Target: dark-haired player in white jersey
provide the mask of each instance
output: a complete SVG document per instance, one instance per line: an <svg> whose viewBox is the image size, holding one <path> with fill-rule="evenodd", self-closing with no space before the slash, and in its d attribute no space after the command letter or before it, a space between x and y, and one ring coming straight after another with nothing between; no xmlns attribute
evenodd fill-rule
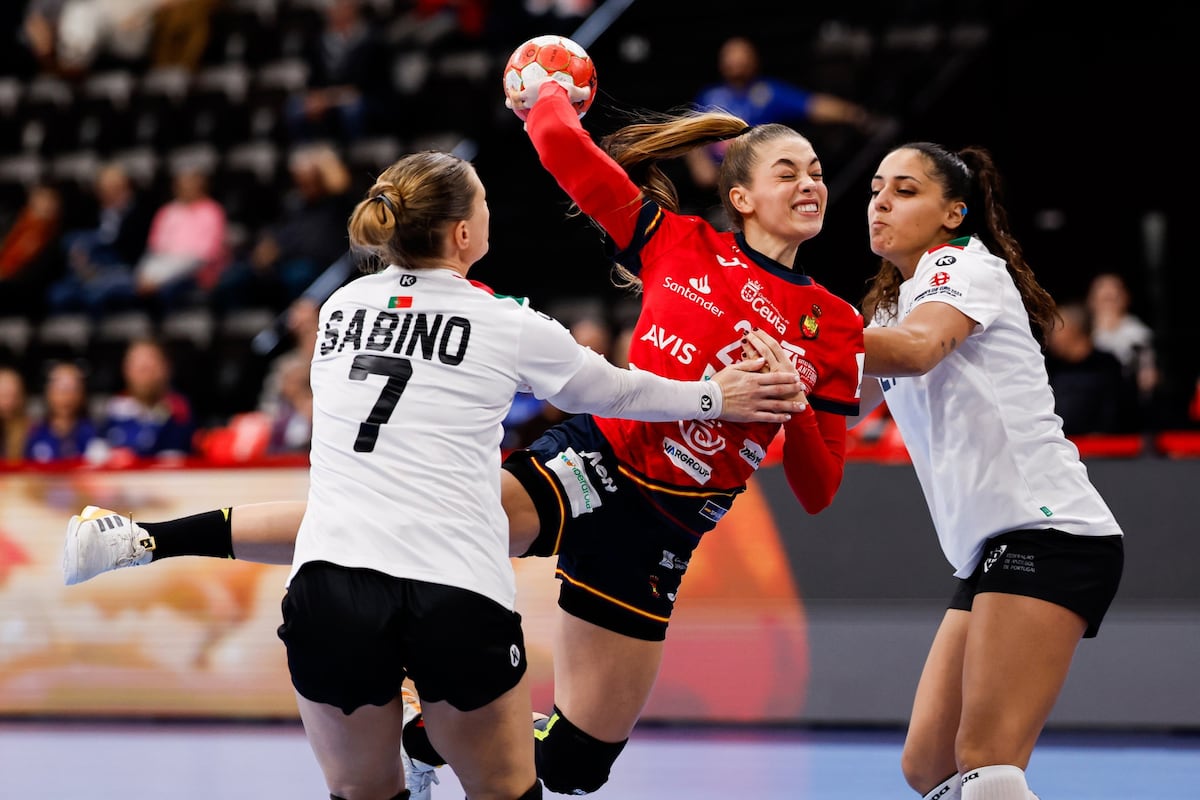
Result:
<svg viewBox="0 0 1200 800"><path fill-rule="evenodd" d="M1080 637L1094 637L1118 587L1123 565L1123 533L1061 429L1036 333L1056 323L1055 302L1037 282L1008 226L1000 195L1000 177L987 150L971 147L956 153L933 143L904 144L884 157L873 179L868 213L871 247L884 260L864 302L867 374L879 378L864 381L863 416L885 399L909 451L943 550L960 581L929 653L917 690L902 761L908 783L929 800L1025 800L1032 797L1024 773L1036 741L1064 683Z"/></svg>
<svg viewBox="0 0 1200 800"><path fill-rule="evenodd" d="M817 513L830 503L843 477L846 417L858 412L863 322L857 311L795 267L798 247L821 231L828 196L819 160L808 140L784 125L749 127L738 117L720 113L687 114L655 124L629 126L598 146L582 127L564 88L552 81L529 89L527 129L543 163L582 211L607 231L618 263L644 295L629 358L639 371L694 381L737 361L745 338L756 342L763 331L779 341L786 361L799 372L808 407L785 424L715 422L693 419L627 425L610 414L576 416L507 460L501 482L513 556L557 555L562 617L555 635L555 709L537 735L538 774L553 792L582 795L602 787L648 699L658 673L671 614L693 551L732 505L777 435L784 434L783 465L789 484L807 512ZM144 527L157 549L112 550L93 547L96 527L75 525L86 554L67 565L70 583L120 565L187 553L278 560L271 548L290 545L299 511L288 503L238 507L231 520L221 512ZM729 140L720 183L721 197L739 230L719 232L702 219L677 214L674 189L655 163L723 138Z"/></svg>

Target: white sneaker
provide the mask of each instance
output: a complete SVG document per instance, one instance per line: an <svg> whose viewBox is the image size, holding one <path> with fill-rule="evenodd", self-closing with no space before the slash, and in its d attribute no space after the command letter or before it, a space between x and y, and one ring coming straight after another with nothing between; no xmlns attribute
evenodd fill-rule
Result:
<svg viewBox="0 0 1200 800"><path fill-rule="evenodd" d="M118 568L145 564L150 562L155 545L155 539L128 517L94 506L87 506L77 515L72 517L68 525L63 560L64 584L72 585L88 580L104 572Z"/></svg>
<svg viewBox="0 0 1200 800"><path fill-rule="evenodd" d="M410 800L430 800L432 792L431 785L441 783L436 773L437 767L410 757L401 744L401 756L404 769L406 786L410 792ZM402 687L401 694L403 705L403 723L405 727L421 714L420 702L415 692L406 687Z"/></svg>

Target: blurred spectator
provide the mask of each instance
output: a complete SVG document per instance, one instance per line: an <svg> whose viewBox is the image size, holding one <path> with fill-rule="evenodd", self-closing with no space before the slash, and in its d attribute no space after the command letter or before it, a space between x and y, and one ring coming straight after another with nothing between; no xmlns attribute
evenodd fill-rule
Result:
<svg viewBox="0 0 1200 800"><path fill-rule="evenodd" d="M263 306L281 310L297 297L327 268L347 251L346 221L353 206L349 191L351 182L349 171L335 150L323 145L299 149L291 158L292 191L283 199L281 216L260 233L249 254L230 265L222 275L214 292L213 305L220 311L249 306Z"/></svg>
<svg viewBox="0 0 1200 800"><path fill-rule="evenodd" d="M25 442L32 424L28 411L27 394L24 379L16 369L9 367L0 367L0 464L10 464L19 462L23 459Z"/></svg>
<svg viewBox="0 0 1200 800"><path fill-rule="evenodd" d="M228 261L226 243L226 215L221 205L209 196L206 175L197 169L189 167L178 170L173 182L174 197L157 211L152 222L145 253L134 271L135 293L154 310L161 312L189 304L195 299L196 291L207 293L213 289Z"/></svg>
<svg viewBox="0 0 1200 800"><path fill-rule="evenodd" d="M109 400L101 426L101 433L110 448L120 453L141 457L191 454L195 428L189 400L171 389L171 365L164 349L153 340L135 340L129 344L123 359L122 370L124 381L123 391Z"/></svg>
<svg viewBox="0 0 1200 800"><path fill-rule="evenodd" d="M39 463L82 459L98 433L88 413L85 373L74 363L61 362L52 366L48 372L43 394L44 412L41 420L32 427L27 438L24 455L27 460Z"/></svg>
<svg viewBox="0 0 1200 800"><path fill-rule="evenodd" d="M611 328L603 319L589 315L584 315L570 325L570 331L578 343L609 359L612 351L613 340Z"/></svg>
<svg viewBox="0 0 1200 800"><path fill-rule="evenodd" d="M58 26L63 9L70 0L30 0L26 9L22 25L22 38L31 55L43 71L57 72Z"/></svg>
<svg viewBox="0 0 1200 800"><path fill-rule="evenodd" d="M1151 407L1160 379L1151 328L1130 311L1131 299L1127 284L1119 274L1109 272L1099 274L1091 281L1087 298L1087 306L1092 318L1092 333L1096 348L1111 353L1121 362L1125 379L1137 388L1129 395L1137 401L1138 409L1132 409L1127 413L1136 414L1139 409L1147 409Z"/></svg>
<svg viewBox="0 0 1200 800"><path fill-rule="evenodd" d="M720 109L738 116L752 126L772 122L788 124L802 121L825 125L846 125L865 131L875 126L875 120L867 109L858 104L827 93L811 91L759 73L760 65L758 50L754 43L742 36L734 36L724 42L718 52L718 66L721 82L703 89L693 103L700 110ZM703 148L696 148L687 155L687 162L694 184L703 189L715 187L720 163L727 145L722 141Z"/></svg>
<svg viewBox="0 0 1200 800"><path fill-rule="evenodd" d="M629 368L630 364L629 359L630 348L634 333L634 324L630 323L619 328L613 340L610 356L610 360L615 365L622 368Z"/></svg>
<svg viewBox="0 0 1200 800"><path fill-rule="evenodd" d="M132 268L144 251L151 221L151 210L138 196L129 177L122 167L114 164L102 168L97 175L94 188L98 203L98 220L95 228L71 231L65 234L62 241L67 260L67 271L64 277L50 286L47 296L48 309L53 312L70 311L88 311L99 316L109 309L130 302L133 286Z"/></svg>
<svg viewBox="0 0 1200 800"><path fill-rule="evenodd" d="M30 49L46 71L72 77L84 74L98 64L111 65L139 65L144 63L155 30L156 16L159 8L188 0L32 0L25 21L25 33Z"/></svg>
<svg viewBox="0 0 1200 800"><path fill-rule="evenodd" d="M290 134L296 142L327 138L342 142L350 142L361 138L374 130L376 120L382 119L390 107L391 65L387 49L376 28L369 24L363 12L361 0L329 0L323 29L317 39L309 44L305 57L309 70L307 88L288 99L285 111Z"/></svg>
<svg viewBox="0 0 1200 800"><path fill-rule="evenodd" d="M311 443L312 421L312 393L310 381L310 367L317 339L319 305L302 299L293 303L288 311L288 328L295 343L292 349L275 359L265 380L259 408L270 419L270 436L267 448L269 453L307 452Z"/></svg>
<svg viewBox="0 0 1200 800"><path fill-rule="evenodd" d="M1095 348L1091 333L1091 321L1086 307L1078 302L1059 306L1061 323L1046 333L1046 367L1055 400L1055 412L1063 421L1063 430L1067 435L1129 432L1133 426L1121 418L1122 375L1120 362L1112 354Z"/></svg>
<svg viewBox="0 0 1200 800"><path fill-rule="evenodd" d="M302 354L292 351L279 357L273 371L276 376L276 386L272 399L261 408L270 420L270 434L267 449L270 454L291 453L307 453L311 443L313 411L313 396L310 381L310 360L306 360Z"/></svg>
<svg viewBox="0 0 1200 800"><path fill-rule="evenodd" d="M0 314L19 314L29 317L40 317L44 309L48 287L61 276L63 269L62 253L57 240L62 216L62 202L58 191L51 186L39 185L31 188L25 205L0 243Z"/></svg>
<svg viewBox="0 0 1200 800"><path fill-rule="evenodd" d="M160 0L155 19L150 61L152 66L159 67L179 66L192 72L199 66L210 37L212 15L223 0Z"/></svg>

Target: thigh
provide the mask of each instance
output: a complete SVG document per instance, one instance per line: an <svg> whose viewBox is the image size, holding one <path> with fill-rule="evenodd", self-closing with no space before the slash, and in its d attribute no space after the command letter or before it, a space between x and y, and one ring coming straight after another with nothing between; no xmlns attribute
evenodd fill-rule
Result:
<svg viewBox="0 0 1200 800"><path fill-rule="evenodd" d="M403 768L399 754L403 722L402 704L399 697L383 706L363 706L349 714L334 706L309 700L297 693L297 703L308 740L331 793L343 797L392 797L399 793L403 785Z"/></svg>
<svg viewBox="0 0 1200 800"><path fill-rule="evenodd" d="M554 703L570 721L583 731L602 741L619 742L628 738L651 693L661 665L664 643L625 636L561 611L554 643Z"/></svg>
<svg viewBox="0 0 1200 800"><path fill-rule="evenodd" d="M407 592L408 620L403 638L407 672L424 703L444 701L461 711L471 711L488 705L517 686L527 670L527 657L520 615L487 597L461 588L413 580Z"/></svg>
<svg viewBox="0 0 1200 800"><path fill-rule="evenodd" d="M519 557L527 553L539 534L541 527L538 510L530 493L519 479L507 469L501 469L501 494L502 502L509 524L509 554L513 557Z"/></svg>
<svg viewBox="0 0 1200 800"><path fill-rule="evenodd" d="M971 613L951 607L946 611L927 656L916 690L902 758L903 770L912 787L923 793L956 771L955 744L961 710L963 662Z"/></svg>
<svg viewBox="0 0 1200 800"><path fill-rule="evenodd" d="M371 570L344 567L326 562L308 562L292 577L281 605L283 620L277 631L286 648L289 671L295 691L312 702L335 706L348 714L366 705L384 706L397 697L405 674L402 636L405 612L402 597L403 581Z"/></svg>
<svg viewBox="0 0 1200 800"><path fill-rule="evenodd" d="M422 712L430 741L450 765L471 800L510 800L525 793L535 783L534 740L531 727L532 711L527 677L523 677L514 687L482 707L469 711L462 711L443 701L430 702L422 698Z"/></svg>
<svg viewBox="0 0 1200 800"><path fill-rule="evenodd" d="M991 764L1010 764L1025 768L1037 739L1067 677L1074 653L1087 625L1084 618L1060 605L1034 597L994 592L985 592L975 595L963 666L963 707L956 749L960 770Z"/></svg>

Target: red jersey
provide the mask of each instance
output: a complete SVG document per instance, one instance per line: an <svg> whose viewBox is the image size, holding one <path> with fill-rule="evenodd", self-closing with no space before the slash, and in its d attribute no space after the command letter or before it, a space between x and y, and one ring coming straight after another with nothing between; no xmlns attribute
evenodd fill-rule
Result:
<svg viewBox="0 0 1200 800"><path fill-rule="evenodd" d="M598 222L620 248L616 260L643 280L643 298L630 349L631 366L667 377L691 381L711 374L740 359L742 334L755 327L762 328L780 342L801 374L813 410L847 416L857 414L864 354L862 317L855 308L807 277L750 248L740 233L719 232L701 218L670 213L651 201L639 202L641 192L621 168L595 145L583 129L562 88L547 84L527 119L526 127L542 162L583 211ZM597 417L597 424L620 460L647 477L663 483L716 490L740 488L761 463L780 424L697 421L650 423ZM841 448L834 454L837 478L827 490L830 498L841 475ZM844 443L844 425L840 425L839 440Z"/></svg>
<svg viewBox="0 0 1200 800"><path fill-rule="evenodd" d="M813 409L845 415L857 414L863 353L862 320L856 309L803 274L787 268L747 246L740 233L719 232L702 219L670 213L646 201L632 242L616 258L643 281L642 311L635 325L630 351L631 366L683 381L711 375L740 359L743 334L758 326L778 340L800 373ZM779 430L779 424L691 421L648 423L616 419L596 420L618 457L650 478L671 483L699 484L714 489L738 487L761 464L768 446Z"/></svg>

